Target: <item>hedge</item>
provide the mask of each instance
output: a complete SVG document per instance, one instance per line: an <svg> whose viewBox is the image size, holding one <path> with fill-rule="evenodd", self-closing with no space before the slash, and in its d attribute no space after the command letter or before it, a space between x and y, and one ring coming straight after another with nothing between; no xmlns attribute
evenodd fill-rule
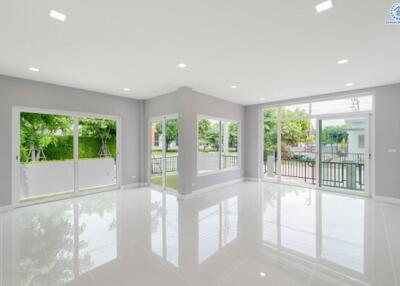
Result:
<svg viewBox="0 0 400 286"><path fill-rule="evenodd" d="M44 153L48 161L69 160L73 160L73 136L68 136L66 137L60 137L56 139L55 143L50 144L44 149ZM95 138L91 137L79 137L79 158L82 159L98 158L98 154L101 147L101 143L100 139ZM115 136L108 141L108 147L112 157L115 159L116 157L116 143ZM21 149L21 162L27 162L28 160L29 149L22 146Z"/></svg>

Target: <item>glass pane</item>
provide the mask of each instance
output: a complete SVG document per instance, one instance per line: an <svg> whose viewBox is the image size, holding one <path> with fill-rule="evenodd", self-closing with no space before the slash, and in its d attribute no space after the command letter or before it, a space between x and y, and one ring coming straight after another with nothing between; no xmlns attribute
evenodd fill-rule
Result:
<svg viewBox="0 0 400 286"><path fill-rule="evenodd" d="M310 108L310 104L308 103L304 104L300 104L285 106L281 108L281 114L282 118L300 118L309 115Z"/></svg>
<svg viewBox="0 0 400 286"><path fill-rule="evenodd" d="M316 119L310 119L296 120L283 120L281 128L282 131L281 136L281 176L282 180L302 183L315 184L316 174Z"/></svg>
<svg viewBox="0 0 400 286"><path fill-rule="evenodd" d="M314 102L312 104L312 115L330 114L337 113L354 112L363 111L368 111L372 110L372 96L363 96L361 97L355 97L339 99L326 101Z"/></svg>
<svg viewBox="0 0 400 286"><path fill-rule="evenodd" d="M339 119L321 120L320 133L320 182L321 186L326 186L351 190L364 191L365 187L365 118L349 118L347 119Z"/></svg>
<svg viewBox="0 0 400 286"><path fill-rule="evenodd" d="M238 147L238 140L239 124L236 122L223 121L221 126L222 128L221 152L221 157L222 169L237 168L239 167Z"/></svg>
<svg viewBox="0 0 400 286"><path fill-rule="evenodd" d="M277 108L273 107L274 108L268 108L263 110L264 130L264 147L263 151L264 173L265 177L273 178L277 177L277 164L278 148L277 144L278 140L277 129Z"/></svg>
<svg viewBox="0 0 400 286"><path fill-rule="evenodd" d="M20 115L20 199L24 201L37 198L42 198L50 196L70 193L74 191L74 172L73 149L73 118L69 116L35 113L22 112Z"/></svg>
<svg viewBox="0 0 400 286"><path fill-rule="evenodd" d="M79 124L79 190L85 190L114 185L117 183L116 152L117 152L116 139L116 120L102 119L87 117L79 117Z"/></svg>
<svg viewBox="0 0 400 286"><path fill-rule="evenodd" d="M165 160L166 182L166 187L172 189L178 190L179 181L178 166L179 144L179 124L178 119L170 119L166 121L166 138L165 136L166 142L166 156Z"/></svg>
<svg viewBox="0 0 400 286"><path fill-rule="evenodd" d="M150 144L151 156L150 162L151 180L151 184L157 185L163 187L163 147L162 145L164 141L163 136L163 121L156 121L152 123L150 133Z"/></svg>
<svg viewBox="0 0 400 286"><path fill-rule="evenodd" d="M198 167L199 173L203 173L215 171L219 170L220 166L219 154L220 148L220 121L211 119L200 119L198 122Z"/></svg>

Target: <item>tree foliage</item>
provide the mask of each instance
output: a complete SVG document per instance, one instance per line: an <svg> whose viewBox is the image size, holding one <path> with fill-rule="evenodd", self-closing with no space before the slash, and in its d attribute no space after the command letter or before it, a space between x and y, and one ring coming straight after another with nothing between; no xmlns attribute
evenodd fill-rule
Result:
<svg viewBox="0 0 400 286"><path fill-rule="evenodd" d="M73 158L73 117L69 116L22 112L20 118L20 135L21 157L21 162L44 160L49 154L52 160L64 160ZM95 152L97 157L101 150L109 150L108 144L111 139L116 137L116 121L112 120L81 117L79 131L80 140L79 147L79 154L81 159L81 153L90 154ZM88 150L93 147L98 148L98 151ZM84 146L84 142L92 144L90 146ZM115 153L107 151L107 154L110 155ZM99 144L95 144L94 140L98 140ZM110 145L115 149L114 143Z"/></svg>
<svg viewBox="0 0 400 286"><path fill-rule="evenodd" d="M166 151L168 151L172 142L176 142L178 143L179 126L178 119L171 119L166 121L166 134L165 138L166 142ZM162 123L160 122L159 121L156 125L156 131L158 134L162 134Z"/></svg>

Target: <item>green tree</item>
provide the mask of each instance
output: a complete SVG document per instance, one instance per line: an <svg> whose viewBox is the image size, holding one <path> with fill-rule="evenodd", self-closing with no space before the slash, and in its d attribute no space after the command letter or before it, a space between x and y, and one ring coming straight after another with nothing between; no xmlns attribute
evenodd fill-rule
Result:
<svg viewBox="0 0 400 286"><path fill-rule="evenodd" d="M21 158L25 161L30 160L34 161L44 159L40 156L45 157L44 149L51 144L56 145L58 142L58 138L62 136L70 136L72 133L72 124L73 120L72 117L67 116L33 113L27 113L23 112L20 116L20 132ZM28 157L29 152L29 159Z"/></svg>
<svg viewBox="0 0 400 286"><path fill-rule="evenodd" d="M166 151L168 151L170 147L170 144L175 141L176 142L178 141L179 127L178 119L171 119L166 121L166 134L165 138L166 144ZM162 134L162 123L160 122L159 121L156 125L156 130L158 134Z"/></svg>
<svg viewBox="0 0 400 286"><path fill-rule="evenodd" d="M276 108L268 108L264 110L264 119L263 117L264 123L264 160L266 160L268 156L275 155L275 154L277 150L277 119Z"/></svg>
<svg viewBox="0 0 400 286"><path fill-rule="evenodd" d="M236 123L229 123L228 127L229 139L229 146L237 148L238 138L238 124Z"/></svg>
<svg viewBox="0 0 400 286"><path fill-rule="evenodd" d="M108 141L112 138L116 138L116 121L107 119L99 119L86 117L82 117L79 122L80 126L80 136L99 139L101 143L101 146L98 154L100 158L101 157L110 157L111 155L108 146Z"/></svg>
<svg viewBox="0 0 400 286"><path fill-rule="evenodd" d="M324 128L323 128L321 136L321 143L323 144L330 145L331 147L331 152L334 153L333 147L334 145L338 145L341 141L347 142L348 134L346 131L346 126L344 125L336 126L328 126Z"/></svg>

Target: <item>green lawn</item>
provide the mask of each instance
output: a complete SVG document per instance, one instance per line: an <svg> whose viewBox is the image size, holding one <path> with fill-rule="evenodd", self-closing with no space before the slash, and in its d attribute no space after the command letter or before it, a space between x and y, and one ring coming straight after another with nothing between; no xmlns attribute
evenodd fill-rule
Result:
<svg viewBox="0 0 400 286"><path fill-rule="evenodd" d="M167 151L166 153L166 157L171 157L178 156L178 151L174 150L170 150L172 151ZM151 153L152 157L162 157L162 151L160 150L153 150Z"/></svg>
<svg viewBox="0 0 400 286"><path fill-rule="evenodd" d="M170 172L172 173L167 173L167 179L166 186L169 188L173 189L178 190L178 185L179 175L175 172ZM162 177L160 176L156 176L158 177L154 177L151 179L151 183L156 185L161 186L162 184Z"/></svg>

